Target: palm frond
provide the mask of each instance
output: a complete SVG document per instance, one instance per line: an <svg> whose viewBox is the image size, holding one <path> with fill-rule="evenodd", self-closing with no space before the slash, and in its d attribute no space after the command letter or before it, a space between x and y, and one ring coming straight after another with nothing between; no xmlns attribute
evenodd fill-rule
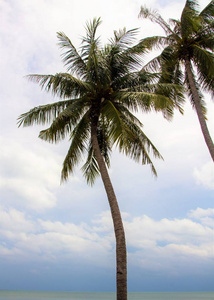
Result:
<svg viewBox="0 0 214 300"><path fill-rule="evenodd" d="M98 27L101 23L101 19L99 17L98 19L94 18L92 22L87 22L86 25L86 37L83 37L82 42L82 53L81 57L83 57L84 61L86 61L87 62L90 57L90 54L92 54L94 50L95 49L99 48L98 45L99 47L100 38L95 38L96 32Z"/></svg>
<svg viewBox="0 0 214 300"><path fill-rule="evenodd" d="M194 62L197 68L198 72L199 82L204 90L211 93L213 97L214 95L214 54L202 48L195 45L193 49L194 53Z"/></svg>
<svg viewBox="0 0 214 300"><path fill-rule="evenodd" d="M198 8L199 6L197 1L195 0L187 0L182 12L181 17L181 36L185 39L189 38L191 36L196 32L198 31L201 25L200 18L197 16L199 15Z"/></svg>
<svg viewBox="0 0 214 300"><path fill-rule="evenodd" d="M140 127L144 126L143 125L139 119L133 114L132 114L130 110L125 107L119 100L118 102L114 102L114 105L117 110L121 113L122 113L125 118Z"/></svg>
<svg viewBox="0 0 214 300"><path fill-rule="evenodd" d="M121 114L121 119L123 119L124 126L125 130L124 131L123 136L121 136L118 142L120 151L125 153L128 156L138 162L140 162L143 164L149 164L151 167L152 173L157 177L157 173L155 168L150 157L150 152L152 152L155 158L163 159L159 152L156 148L147 137L138 125L131 121L130 119L124 118L123 114Z"/></svg>
<svg viewBox="0 0 214 300"><path fill-rule="evenodd" d="M151 72L159 71L160 70L161 60L161 55L159 55L157 56L152 59L147 63L143 66L142 70L144 71Z"/></svg>
<svg viewBox="0 0 214 300"><path fill-rule="evenodd" d="M60 101L55 103L39 106L32 109L25 113L21 114L18 118L18 127L22 126L23 125L24 127L33 125L34 124L41 124L43 125L49 123L53 120L57 118L63 110L75 100L71 99L73 100Z"/></svg>
<svg viewBox="0 0 214 300"><path fill-rule="evenodd" d="M200 12L199 16L203 18L203 20L207 21L205 22L209 21L212 21L214 17L214 2L213 0Z"/></svg>
<svg viewBox="0 0 214 300"><path fill-rule="evenodd" d="M64 53L62 54L63 58L63 61L67 67L67 70L71 72L73 72L82 78L84 78L86 74L86 67L85 63L72 43L68 37L62 32L58 32L57 35L59 42L60 47L64 50L65 49L69 49Z"/></svg>
<svg viewBox="0 0 214 300"><path fill-rule="evenodd" d="M78 99L74 101L65 109L60 113L58 117L54 120L49 128L40 132L39 137L44 140L50 142L55 142L55 143L63 139L72 131L73 127L77 124L81 117L85 112L87 105L87 103L84 98L82 99Z"/></svg>
<svg viewBox="0 0 214 300"><path fill-rule="evenodd" d="M153 36L151 37L147 37L141 40L137 46L135 48L134 46L134 51L137 47L141 47L144 46L146 50L147 49L151 50L153 49L158 50L162 48L163 46L168 45L169 40L168 37L162 36Z"/></svg>
<svg viewBox="0 0 214 300"><path fill-rule="evenodd" d="M88 184L93 185L96 179L100 174L99 167L97 163L96 158L95 158L93 149L91 143L87 152L88 153L86 161L82 168L81 168L83 172L83 176L85 177Z"/></svg>
<svg viewBox="0 0 214 300"><path fill-rule="evenodd" d="M146 92L142 91L135 92L125 91L124 91L119 93L119 97L122 102L126 105L127 108L134 109L137 107L142 111L147 113L153 110L157 112L163 112L171 107L173 107L173 101L171 100L166 96L160 94L152 93L151 92L151 91Z"/></svg>
<svg viewBox="0 0 214 300"><path fill-rule="evenodd" d="M214 29L211 30L203 27L201 31L198 35L196 39L195 40L195 44L196 44L200 47L211 51L214 52Z"/></svg>
<svg viewBox="0 0 214 300"><path fill-rule="evenodd" d="M148 18L153 22L154 22L160 25L167 35L170 34L174 33L173 32L169 25L167 23L158 12L157 10L148 9L146 6L141 6L141 11L140 9L139 17Z"/></svg>
<svg viewBox="0 0 214 300"><path fill-rule="evenodd" d="M138 33L138 29L137 28L130 30L126 30L126 28L124 28L118 31L114 31L114 38L112 39L110 39L110 43L114 49L115 49L118 51L123 51L128 48L129 48L131 44L135 41L136 35Z"/></svg>
<svg viewBox="0 0 214 300"><path fill-rule="evenodd" d="M99 81L98 70L98 56L100 42L100 38L95 38L96 32L98 27L101 23L101 19L99 17L98 19L94 18L92 22L87 22L86 27L86 36L87 37L83 38L82 45L82 52L81 56L83 59L86 65L87 71L87 80L90 81Z"/></svg>
<svg viewBox="0 0 214 300"><path fill-rule="evenodd" d="M176 19L170 18L169 21L169 25L173 26L173 32L178 35L180 34L181 28L181 23L180 21Z"/></svg>
<svg viewBox="0 0 214 300"><path fill-rule="evenodd" d="M105 100L103 105L101 109L101 113L104 118L106 118L106 119L108 123L108 133L109 139L113 141L112 144L116 143L116 142L121 135L124 129L124 125L121 119L120 115L120 111L117 109L112 101L106 100Z"/></svg>
<svg viewBox="0 0 214 300"><path fill-rule="evenodd" d="M58 73L54 75L36 75L38 74L27 75L28 79L34 82L39 83L42 89L46 89L49 93L50 90L54 95L60 96L58 97L63 98L76 97L82 94L87 92L90 88L90 85L84 81L80 80L68 73Z"/></svg>
<svg viewBox="0 0 214 300"><path fill-rule="evenodd" d="M63 166L61 174L61 181L66 181L70 173L73 173L75 167L79 162L81 159L83 154L86 149L86 143L89 138L90 132L90 113L88 110L73 130L70 137L71 141L71 144L67 154L63 163Z"/></svg>

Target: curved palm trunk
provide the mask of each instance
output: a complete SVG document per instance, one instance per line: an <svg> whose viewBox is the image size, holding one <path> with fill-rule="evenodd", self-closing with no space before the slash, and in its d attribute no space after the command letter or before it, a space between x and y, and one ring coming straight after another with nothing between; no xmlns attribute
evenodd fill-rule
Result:
<svg viewBox="0 0 214 300"><path fill-rule="evenodd" d="M202 110L200 102L200 98L196 87L194 78L193 74L190 60L187 58L185 61L185 66L188 79L190 87L194 102L196 110L201 128L205 141L209 150L211 156L214 162L214 145L210 135L208 129Z"/></svg>
<svg viewBox="0 0 214 300"><path fill-rule="evenodd" d="M127 268L126 249L125 234L124 230L121 216L119 208L117 201L111 181L107 170L105 162L101 154L100 149L97 138L97 129L96 125L92 126L91 133L92 145L99 167L101 175L107 195L111 211L113 222L116 240L116 253L117 275L117 300L127 300Z"/></svg>

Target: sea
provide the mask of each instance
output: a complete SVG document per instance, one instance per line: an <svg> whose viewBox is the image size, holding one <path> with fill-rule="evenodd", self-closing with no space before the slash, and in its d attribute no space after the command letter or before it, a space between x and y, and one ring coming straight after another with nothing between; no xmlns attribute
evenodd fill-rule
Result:
<svg viewBox="0 0 214 300"><path fill-rule="evenodd" d="M50 292L44 291L46 292L40 291L16 291L0 290L0 300L89 300L87 299L94 300L116 300L116 294L109 292ZM128 300L214 300L214 292L129 292L128 295Z"/></svg>

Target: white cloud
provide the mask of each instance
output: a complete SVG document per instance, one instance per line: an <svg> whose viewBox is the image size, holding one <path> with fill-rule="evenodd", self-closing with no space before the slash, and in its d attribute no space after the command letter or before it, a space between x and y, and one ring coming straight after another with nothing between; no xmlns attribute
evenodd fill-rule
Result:
<svg viewBox="0 0 214 300"><path fill-rule="evenodd" d="M12 141L6 138L1 138L1 147L0 162L2 171L0 185L3 194L6 190L14 192L17 195L22 198L23 206L39 210L53 207L56 203L56 199L55 192L57 187L59 187L60 179L60 171L61 167L59 163L60 159L59 155L51 154L49 150L40 146L36 147L32 150L26 143L20 144L16 141Z"/></svg>
<svg viewBox="0 0 214 300"><path fill-rule="evenodd" d="M18 210L11 208L7 210L0 206L0 226L1 230L5 230L13 232L24 232L26 233L35 231L35 225L33 221L32 223L32 220L27 219L25 212L22 212Z"/></svg>
<svg viewBox="0 0 214 300"><path fill-rule="evenodd" d="M214 165L212 161L210 161L200 167L196 168L194 168L193 175L197 183L197 184L202 185L206 188L214 190Z"/></svg>
<svg viewBox="0 0 214 300"><path fill-rule="evenodd" d="M214 229L214 209L210 208L206 209L198 208L195 210L191 210L188 215L189 217L200 221L202 225L213 227Z"/></svg>
<svg viewBox="0 0 214 300"><path fill-rule="evenodd" d="M189 217L192 218L197 219L195 220L200 220L204 218L204 217L208 217L213 216L214 218L214 210L213 208L203 209L198 207L197 209L193 210L191 210L188 214Z"/></svg>
<svg viewBox="0 0 214 300"><path fill-rule="evenodd" d="M163 219L159 221L156 221L146 216L135 218L130 222L126 222L127 242L133 247L143 248L158 247L159 243L167 245L174 244L183 245L187 244L193 245L203 243L211 238L213 233L213 230L204 226L203 225L192 221L188 219L175 219L171 220L167 219Z"/></svg>
<svg viewBox="0 0 214 300"><path fill-rule="evenodd" d="M22 260L32 260L36 261L40 260L53 261L58 260L81 261L78 263L83 263L101 265L107 267L112 264L115 256L114 250L115 246L111 217L109 212L103 212L99 218L92 220L92 224L96 223L96 227L88 225L84 223L78 224L38 219L33 221L23 213L16 210L4 211L3 206L0 212L1 222L0 241L3 237L5 241L1 247L1 256L7 259L12 257ZM133 218L129 215L125 213L125 226L127 245L130 250L128 257L129 264L139 265L143 268L162 270L166 269L175 270L178 264L182 264L183 268L188 260L196 262L201 259L206 262L214 257L212 240L214 229L208 226L189 219L164 219L156 221L148 216ZM195 212L189 212L189 215L193 216ZM10 227L6 228L6 223L10 223ZM201 215L199 209L197 215ZM211 213L207 211L207 215Z"/></svg>

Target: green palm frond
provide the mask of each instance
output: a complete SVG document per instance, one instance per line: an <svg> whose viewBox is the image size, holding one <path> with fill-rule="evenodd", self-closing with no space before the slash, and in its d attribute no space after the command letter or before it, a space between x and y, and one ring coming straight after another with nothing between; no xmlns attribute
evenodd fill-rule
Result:
<svg viewBox="0 0 214 300"><path fill-rule="evenodd" d="M143 66L142 70L149 72L154 72L160 69L161 61L161 55L159 55L157 56L152 59L146 64Z"/></svg>
<svg viewBox="0 0 214 300"><path fill-rule="evenodd" d="M70 173L73 173L75 166L78 164L82 157L82 155L86 149L87 141L89 139L90 133L90 111L87 111L80 121L73 130L70 137L71 143L70 147L63 163L63 166L61 174L61 181L65 181L68 177Z"/></svg>
<svg viewBox="0 0 214 300"><path fill-rule="evenodd" d="M100 120L98 124L97 133L97 138L100 150L105 162L108 167L110 167L110 155L112 146L110 142L109 134L108 133L108 128L109 126L107 122L106 118L105 118L101 116ZM88 184L93 185L94 182L96 178L100 175L100 171L98 165L97 160L92 147L92 143L90 143L88 147L87 153L88 153L86 161L82 168L83 174L86 179Z"/></svg>
<svg viewBox="0 0 214 300"><path fill-rule="evenodd" d="M193 54L194 61L197 67L201 70L203 69L203 72L207 74L208 77L214 77L214 53L211 52L196 45L193 46L193 50L194 56Z"/></svg>
<svg viewBox="0 0 214 300"><path fill-rule="evenodd" d="M141 66L142 62L142 55L148 51L148 46L141 41L132 47L131 44L134 40L137 29L126 31L125 28L119 32L115 32L115 38L111 40L110 48L109 46L108 51L108 56L110 71L112 78L116 79L116 80L128 73L135 71Z"/></svg>
<svg viewBox="0 0 214 300"><path fill-rule="evenodd" d="M98 50L99 52L100 38L95 38L95 35L98 27L101 23L101 19L99 17L98 19L94 18L92 22L87 22L86 27L86 36L83 40L82 44L82 52L81 56L83 59L86 65L87 69L87 80L93 81L97 81L99 79L98 74L98 69L97 71L98 65L97 54Z"/></svg>
<svg viewBox="0 0 214 300"><path fill-rule="evenodd" d="M128 120L129 120L135 124L140 127L144 126L143 125L139 119L132 113L131 112L128 108L125 107L123 103L121 103L118 101L119 102L114 102L114 105L117 110L124 115L124 117Z"/></svg>
<svg viewBox="0 0 214 300"><path fill-rule="evenodd" d="M158 74L156 73L150 73L144 70L141 70L141 71L129 73L122 76L118 78L114 81L112 86L114 90L123 90L123 89L127 90L131 90L133 91L137 90L142 89L142 86L155 82L158 78Z"/></svg>
<svg viewBox="0 0 214 300"><path fill-rule="evenodd" d="M116 143L118 139L122 133L124 129L124 125L121 119L120 113L112 102L106 99L102 107L101 112L102 116L105 117L108 123L108 135L110 140L112 140L112 144Z"/></svg>
<svg viewBox="0 0 214 300"><path fill-rule="evenodd" d="M212 0L201 12L199 15L201 17L207 22L207 21L210 22L208 21L213 21L214 15L214 1Z"/></svg>
<svg viewBox="0 0 214 300"><path fill-rule="evenodd" d="M199 33L195 40L195 45L197 45L197 46L210 51L213 52L214 52L214 37L213 39L214 34L214 30L213 29L211 33L209 29L207 32L207 30L203 28L200 34Z"/></svg>
<svg viewBox="0 0 214 300"><path fill-rule="evenodd" d="M172 29L170 27L161 16L158 12L157 10L148 9L146 6L141 6L141 11L140 9L139 17L148 18L153 22L154 22L160 25L167 35L173 33Z"/></svg>
<svg viewBox="0 0 214 300"><path fill-rule="evenodd" d="M92 146L90 145L88 150L87 153L88 153L86 161L82 168L81 168L83 172L83 176L85 177L88 184L93 185L96 179L100 174L99 167L96 160Z"/></svg>
<svg viewBox="0 0 214 300"><path fill-rule="evenodd" d="M55 143L63 139L71 132L73 128L79 121L81 117L84 113L87 107L87 100L86 102L84 98L83 99L79 99L72 101L72 103L65 109L60 113L58 117L54 120L49 128L45 130L42 130L39 135L40 138L49 142L55 142Z"/></svg>
<svg viewBox="0 0 214 300"><path fill-rule="evenodd" d="M169 21L169 25L173 27L173 32L178 36L180 32L181 28L181 23L180 21L176 19L170 18Z"/></svg>
<svg viewBox="0 0 214 300"><path fill-rule="evenodd" d="M157 177L157 173L155 168L150 157L150 153L151 151L155 158L163 159L159 152L156 148L147 137L138 125L124 117L122 114L121 117L123 120L124 124L126 124L124 134L120 139L118 142L119 144L119 150L124 153L131 158L138 162L140 162L143 164L149 164L151 167L152 173Z"/></svg>
<svg viewBox="0 0 214 300"><path fill-rule="evenodd" d="M152 49L158 50L162 48L164 46L168 44L168 38L167 38L164 36L153 36L151 37L147 37L141 40L140 45L145 47L145 49L154 50Z"/></svg>
<svg viewBox="0 0 214 300"><path fill-rule="evenodd" d="M111 44L113 49L115 50L116 49L119 53L119 51L123 51L128 48L129 48L131 44L135 41L136 37L137 32L138 34L138 30L137 28L130 30L126 30L126 28L124 28L118 31L114 31L114 38L109 40Z"/></svg>
<svg viewBox="0 0 214 300"><path fill-rule="evenodd" d="M181 35L184 39L189 37L200 29L201 22L199 17L198 16L199 12L198 11L198 4L196 0L187 0L181 15Z"/></svg>
<svg viewBox="0 0 214 300"><path fill-rule="evenodd" d="M87 92L90 88L90 85L84 81L78 79L70 74L66 73L58 73L54 75L42 75L32 74L27 76L29 80L33 81L34 82L39 83L42 89L46 89L49 93L50 90L54 95L56 95L61 98L76 97Z"/></svg>
<svg viewBox="0 0 214 300"><path fill-rule="evenodd" d="M194 51L194 62L197 68L198 72L198 74L199 82L204 90L211 93L212 96L214 96L214 55L213 53L201 48L196 45L193 49Z"/></svg>
<svg viewBox="0 0 214 300"><path fill-rule="evenodd" d="M62 101L50 104L39 106L32 109L25 113L21 114L18 118L18 127L22 126L27 127L25 126L30 126L34 124L41 124L43 125L49 123L58 117L61 112L69 105L70 105L73 100L65 100L67 101Z"/></svg>
<svg viewBox="0 0 214 300"><path fill-rule="evenodd" d="M82 78L84 78L86 74L86 66L83 60L74 46L68 37L62 32L58 32L57 35L59 42L60 47L64 50L64 49L68 50L62 55L63 57L63 61L67 67L67 70L73 72Z"/></svg>
<svg viewBox="0 0 214 300"><path fill-rule="evenodd" d="M163 95L149 92L138 92L122 91L124 92L120 92L120 98L126 106L127 108L134 109L138 106L140 110L144 112L149 112L153 110L158 111L162 111L166 108L172 106L173 106L173 101L171 100L167 97Z"/></svg>

